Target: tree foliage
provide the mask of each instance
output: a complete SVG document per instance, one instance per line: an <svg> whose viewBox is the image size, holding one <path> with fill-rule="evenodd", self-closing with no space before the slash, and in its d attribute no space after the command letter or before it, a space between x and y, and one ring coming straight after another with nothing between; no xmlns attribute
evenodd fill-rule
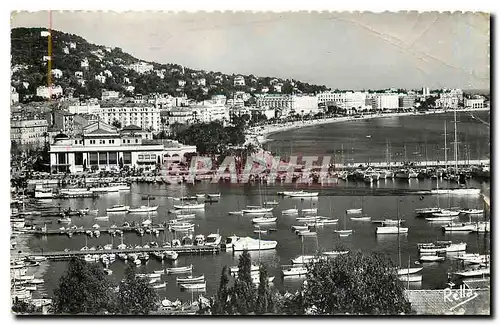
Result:
<svg viewBox="0 0 500 325"><path fill-rule="evenodd" d="M358 252L341 255L334 259L324 260L308 265L309 270L303 292L303 304L302 309L306 311L312 309L315 314L358 314L381 315L407 313L411 313L411 307L404 295L404 288L397 279L392 262L380 254L365 254Z"/></svg>
<svg viewBox="0 0 500 325"><path fill-rule="evenodd" d="M154 310L158 297L157 293L154 290L149 284L147 279L143 278L137 278L134 266L129 265L126 270L124 280L119 284L118 300L117 298L118 304L117 308L119 314L138 314L147 315L150 311Z"/></svg>
<svg viewBox="0 0 500 325"><path fill-rule="evenodd" d="M241 145L245 140L244 132L243 128L235 127L232 126L226 127L219 121L215 121L208 123L198 123L187 126L172 125L173 138L185 144L197 146L197 151L202 154L221 154L225 152L229 145Z"/></svg>
<svg viewBox="0 0 500 325"><path fill-rule="evenodd" d="M54 291L53 309L55 314L77 314L81 313L96 314L100 314L113 311L113 298L112 285L99 265L86 263L83 259L76 258L72 258L65 273L59 280L58 286Z"/></svg>

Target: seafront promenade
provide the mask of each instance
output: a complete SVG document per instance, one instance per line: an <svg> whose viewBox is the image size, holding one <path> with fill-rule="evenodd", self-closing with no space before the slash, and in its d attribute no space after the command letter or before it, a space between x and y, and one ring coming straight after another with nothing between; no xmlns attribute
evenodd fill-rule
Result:
<svg viewBox="0 0 500 325"><path fill-rule="evenodd" d="M246 135L246 142L260 145L269 141L268 137L273 134L287 131L300 128L309 127L320 125L360 120L365 120L377 118L389 118L405 116L417 116L448 113L454 110L433 110L422 113L411 112L395 113L381 113L356 116L334 117L310 120L299 120L291 122L280 123L269 125L257 126L249 129ZM487 108L475 109L461 109L457 112L468 112L487 111L491 109L488 106Z"/></svg>

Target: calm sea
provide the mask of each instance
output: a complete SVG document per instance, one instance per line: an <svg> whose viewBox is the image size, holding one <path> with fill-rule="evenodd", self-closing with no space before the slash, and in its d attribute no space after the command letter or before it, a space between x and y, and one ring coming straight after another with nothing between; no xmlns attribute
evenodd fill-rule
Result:
<svg viewBox="0 0 500 325"><path fill-rule="evenodd" d="M249 216L230 216L227 212L239 210L248 205L258 205L265 201L279 200L273 214L278 217L276 225L271 225L278 231L260 235L265 239L278 240L277 249L269 251L251 252L252 259L267 264L271 275L275 276L274 286L281 291L293 291L299 287L304 278L282 279L280 275L281 265L290 265L291 259L302 253L313 254L317 249L330 250L340 243L353 250L382 252L404 266L413 265L418 260L417 243L451 239L455 242L467 242L467 252L483 252L490 247L489 239L483 235L465 234L444 234L438 224L431 224L415 216L414 209L438 205L438 196L421 196L412 192L417 189L428 189L436 187L436 180L383 180L374 185L352 182L329 185L299 185L302 189L321 192L316 199L294 199L277 197L276 192L298 187L294 184L285 185L229 184L212 184L203 182L195 185L177 185L133 184L130 192L106 194L97 199L53 200L64 207L81 208L90 207L99 209L99 215L106 215L105 209L114 204L137 206L147 203L141 197L147 193L156 197L150 204L159 205L158 211L151 215L155 224L173 218L167 211L173 207L174 202L170 197L200 193L222 193L219 203L207 204L205 212L198 212L195 221L195 235L219 232L223 237L233 235L257 237ZM390 141L394 151L406 144L408 149L426 139L429 146L439 146L443 138L440 126L450 115L440 116L414 117L361 121L302 129L273 136L276 140L270 144L280 143L279 139L292 138L294 148L304 153L314 154L316 150L333 151L340 148L340 143L355 144L354 159L385 160L385 141ZM218 255L180 256L177 261L161 263L152 257L138 272L149 272L172 266L194 265L194 276L204 274L207 281L207 295L215 295L223 265L237 265L239 253L222 252ZM296 223L294 216L281 216L282 209L295 208L318 208L318 215L339 218L338 225L325 226L319 229L317 238L304 238L304 242L289 229ZM397 218L398 200L400 216L409 228L409 234L400 236L394 235L375 235L376 225L370 222L355 222L343 216L347 208L360 207L374 220ZM79 249L85 245L85 237L80 235L69 238L65 236L27 237L18 239L19 244L33 251ZM447 273L459 267L452 259L439 263L423 264L423 282L419 285L409 284L413 288L443 288L447 281ZM462 139L468 138L470 144L479 143L479 155L482 159L489 153L487 128L460 114L460 130ZM51 295L66 267L66 262L45 262L35 275L42 275L46 282L39 287L37 295ZM132 214L112 214L108 222L94 221L92 216L74 217L71 224L79 226L115 224L120 225L125 221L141 221L148 215ZM191 293L181 291L176 285L176 275L162 275L162 281L168 281L167 287L158 291L161 297L172 299L191 300ZM455 197L439 196L439 206L460 206L466 208L483 207L480 197ZM155 238L147 234L142 238L132 232L124 236L124 243L135 245L155 241L162 242L165 236ZM88 238L87 246L103 245L113 242L114 247L120 243L120 238L103 234L98 238ZM110 278L117 282L122 278L126 266L118 259L109 267L114 271ZM355 230L350 237L339 238L333 230L345 228ZM469 186L487 188L490 184L470 181ZM50 226L56 229L60 227L55 218ZM286 143L281 148L291 148ZM440 187L448 185L441 182ZM461 217L465 222L469 218ZM483 120L488 118L481 114Z"/></svg>
<svg viewBox="0 0 500 325"><path fill-rule="evenodd" d="M342 161L342 155L345 162L354 162L358 163L386 161L388 150L392 161L407 161L444 160L445 133L444 126L446 122L446 140L449 160L453 159L454 125L453 112L444 114L377 118L366 120L356 120L343 123L336 123L325 125L308 127L271 135L270 140L266 145L267 149L275 154L287 157L292 153L296 155L325 155L334 157L337 162ZM489 110L471 113L467 112L457 112L457 123L458 155L459 159L488 159L490 152L490 136L489 127L479 120L489 123L490 119Z"/></svg>

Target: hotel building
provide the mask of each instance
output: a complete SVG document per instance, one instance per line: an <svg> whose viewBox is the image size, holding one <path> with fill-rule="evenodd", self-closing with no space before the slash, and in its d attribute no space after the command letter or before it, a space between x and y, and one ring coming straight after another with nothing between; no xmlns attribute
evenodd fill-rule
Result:
<svg viewBox="0 0 500 325"><path fill-rule="evenodd" d="M100 122L96 122L83 128L82 134L71 137L61 133L54 137L54 142L50 147L50 159L51 171L73 173L88 170L118 170L125 166L138 168L153 169L158 164L162 164L171 160L181 161L186 153L196 153L196 146L186 146L174 141L164 144L158 141L146 140L140 132L135 133L130 130L120 132L113 126Z"/></svg>
<svg viewBox="0 0 500 325"><path fill-rule="evenodd" d="M43 119L24 119L22 120L11 120L11 128L10 132L11 136L11 140L23 146L43 147L46 137L48 128L48 124L47 120Z"/></svg>

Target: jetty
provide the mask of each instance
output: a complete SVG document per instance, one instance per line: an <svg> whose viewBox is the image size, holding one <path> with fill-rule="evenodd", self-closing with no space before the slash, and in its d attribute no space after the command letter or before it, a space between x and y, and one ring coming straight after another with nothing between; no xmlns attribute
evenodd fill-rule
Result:
<svg viewBox="0 0 500 325"><path fill-rule="evenodd" d="M109 254L132 253L152 253L156 252L160 253L166 251L174 251L181 255L190 255L213 254L218 254L221 249L220 245L205 245L201 246L191 245L181 245L183 246L163 247L137 248L118 249L88 250L49 251L35 252L29 254L30 257L44 257L49 260L66 260L80 256L82 257L89 254L94 255Z"/></svg>
<svg viewBox="0 0 500 325"><path fill-rule="evenodd" d="M22 232L26 234L43 235L65 235L69 233L76 234L80 234L85 235L87 231L94 231L99 230L100 232L111 233L115 231L119 230L123 232L135 232L140 229L144 231L148 230L161 232L162 231L168 231L168 227L161 226L137 227L133 227L117 226L115 227L103 227L95 228L91 227L83 228L75 228L77 229L65 228L64 230L58 229L30 229L22 230Z"/></svg>

